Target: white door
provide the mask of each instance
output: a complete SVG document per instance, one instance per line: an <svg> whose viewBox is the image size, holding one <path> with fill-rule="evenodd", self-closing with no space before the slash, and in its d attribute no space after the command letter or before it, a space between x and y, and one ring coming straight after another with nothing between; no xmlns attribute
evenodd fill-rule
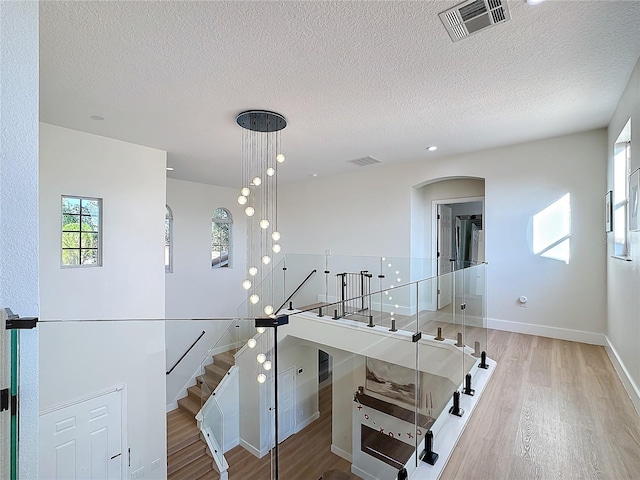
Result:
<svg viewBox="0 0 640 480"><path fill-rule="evenodd" d="M123 478L122 473L123 457L121 447L122 432L121 417L121 399L122 391L118 390L41 415L39 429L39 478L50 480L91 479L101 479L110 480Z"/></svg>
<svg viewBox="0 0 640 480"><path fill-rule="evenodd" d="M279 443L283 441L293 434L295 430L295 381L296 367L294 366L282 372L278 375L278 389L279 393L278 402L278 413Z"/></svg>
<svg viewBox="0 0 640 480"><path fill-rule="evenodd" d="M452 274L446 275L452 271L453 262L450 261L451 257L452 221L452 209L446 205L440 204L437 207L438 222L437 237L437 242L438 254L437 258L438 268L438 309L445 307L451 303Z"/></svg>

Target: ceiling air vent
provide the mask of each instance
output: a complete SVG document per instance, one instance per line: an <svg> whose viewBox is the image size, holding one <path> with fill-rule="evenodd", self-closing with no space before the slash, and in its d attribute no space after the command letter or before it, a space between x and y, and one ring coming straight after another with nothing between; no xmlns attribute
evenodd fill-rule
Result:
<svg viewBox="0 0 640 480"><path fill-rule="evenodd" d="M370 156L365 157L347 161L349 162L359 166L366 166L374 164L381 163L380 161Z"/></svg>
<svg viewBox="0 0 640 480"><path fill-rule="evenodd" d="M499 23L503 23L511 19L506 0L469 0L460 4L453 8L438 14L451 38L455 42L472 34Z"/></svg>

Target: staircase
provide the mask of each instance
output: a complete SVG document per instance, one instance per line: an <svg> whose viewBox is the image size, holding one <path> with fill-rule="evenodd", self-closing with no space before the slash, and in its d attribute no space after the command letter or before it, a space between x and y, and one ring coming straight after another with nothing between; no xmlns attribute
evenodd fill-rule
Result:
<svg viewBox="0 0 640 480"><path fill-rule="evenodd" d="M178 401L178 409L172 411L167 414L167 471L169 480L219 480L219 473L214 470L214 463L205 443L202 439L194 417L220 382L235 363L234 358L235 349L214 355L212 364L205 366L205 373L196 377L196 384L187 389L188 395Z"/></svg>

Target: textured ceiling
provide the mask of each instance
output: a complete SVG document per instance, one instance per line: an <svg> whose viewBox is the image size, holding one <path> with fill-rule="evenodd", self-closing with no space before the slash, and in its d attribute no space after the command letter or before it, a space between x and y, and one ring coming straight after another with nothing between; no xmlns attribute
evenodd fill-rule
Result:
<svg viewBox="0 0 640 480"><path fill-rule="evenodd" d="M508 1L512 20L453 44L438 17L438 13L460 2L438 1L396 2L294 2L290 1L230 2L57 2L40 3L40 111L41 121L166 150L172 177L226 186L239 186L240 127L235 124L236 114L250 108L272 109L285 115L290 123L281 136L288 163L281 171L281 181L308 179L311 174L326 176L412 160L432 158L606 126L640 53L640 1L549 1L533 7L522 1ZM371 155L383 163L361 168L346 161ZM426 152L428 145L438 145L438 152ZM91 115L104 116L104 121L90 120Z"/></svg>

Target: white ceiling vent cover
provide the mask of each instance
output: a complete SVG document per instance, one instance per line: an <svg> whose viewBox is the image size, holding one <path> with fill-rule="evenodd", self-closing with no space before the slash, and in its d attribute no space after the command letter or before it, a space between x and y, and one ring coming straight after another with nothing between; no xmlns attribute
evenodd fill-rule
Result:
<svg viewBox="0 0 640 480"><path fill-rule="evenodd" d="M453 8L438 14L451 38L455 42L467 37L472 34L490 27L496 24L502 23L511 19L506 0L469 0L460 4Z"/></svg>
<svg viewBox="0 0 640 480"><path fill-rule="evenodd" d="M380 161L370 156L365 157L347 161L349 162L359 166L366 166L374 164L381 163Z"/></svg>

